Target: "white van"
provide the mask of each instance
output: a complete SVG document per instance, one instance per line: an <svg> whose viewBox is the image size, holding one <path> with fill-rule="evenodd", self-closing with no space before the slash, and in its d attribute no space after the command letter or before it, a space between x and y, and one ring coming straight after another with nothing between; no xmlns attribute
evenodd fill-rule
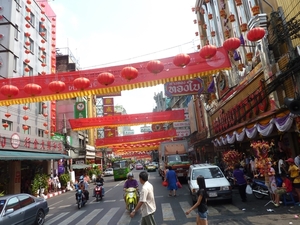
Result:
<svg viewBox="0 0 300 225"><path fill-rule="evenodd" d="M232 201L232 191L230 183L228 181L219 167L215 165L209 164L195 164L190 166L187 178L187 180L189 188L193 203L197 202L197 192L199 188L198 189L197 178L200 174L201 175L205 178L206 189L208 196L208 201L215 200L226 200L230 202Z"/></svg>

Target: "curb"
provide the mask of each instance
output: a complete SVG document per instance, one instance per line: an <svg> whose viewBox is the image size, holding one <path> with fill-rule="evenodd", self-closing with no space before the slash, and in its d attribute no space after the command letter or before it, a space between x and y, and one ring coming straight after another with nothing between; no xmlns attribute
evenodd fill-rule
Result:
<svg viewBox="0 0 300 225"><path fill-rule="evenodd" d="M45 199L51 198L59 195L68 191L64 190L60 190L62 191L58 191L53 193L49 193L46 195L43 194L41 197Z"/></svg>

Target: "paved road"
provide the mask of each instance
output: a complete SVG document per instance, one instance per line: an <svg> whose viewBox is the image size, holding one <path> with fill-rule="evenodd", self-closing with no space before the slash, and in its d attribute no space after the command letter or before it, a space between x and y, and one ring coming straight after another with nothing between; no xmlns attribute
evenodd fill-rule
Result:
<svg viewBox="0 0 300 225"><path fill-rule="evenodd" d="M102 202L95 202L92 197L88 204L79 210L75 204L74 190L48 200L50 211L46 218L46 225L65 225L69 224L76 225L139 225L142 215L138 212L134 218L130 218L128 211L126 211L122 196L122 186L125 181L114 182L111 177L105 179L106 195ZM248 197L248 202L244 203L240 200L236 189L234 192L234 198L232 204L224 202L209 203L209 224L234 225L261 225L273 224L272 225L300 224L300 218L295 218L295 215L300 215L300 206L282 206L276 209L272 203L265 206L269 199L257 200L252 195ZM183 183L183 188L177 191L178 197L168 197L168 192L161 184L161 179L158 174L153 172L150 175L149 181L155 186L155 197L157 206L157 210L155 216L158 225L190 225L195 224L196 216L194 211L190 215L186 216L184 212L191 207L191 201L188 190L187 185ZM93 184L90 184L90 193L92 192ZM138 172L134 171L136 178ZM274 211L267 211L271 209Z"/></svg>

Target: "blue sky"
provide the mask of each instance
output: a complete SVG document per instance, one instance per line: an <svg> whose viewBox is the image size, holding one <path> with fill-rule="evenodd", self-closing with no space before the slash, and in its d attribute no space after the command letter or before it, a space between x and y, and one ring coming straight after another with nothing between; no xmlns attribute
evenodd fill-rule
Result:
<svg viewBox="0 0 300 225"><path fill-rule="evenodd" d="M198 51L196 47L199 43L199 37L195 37L195 32L198 31L197 25L192 22L197 17L191 10L195 3L195 0L84 0L55 0L49 2L56 14L57 28L57 40L56 44L58 48L68 47L79 62L80 68L85 69L105 67L115 65L120 65L174 56L180 53L189 53ZM158 87L146 88L122 92L122 97L115 97L115 104L124 106L128 114L136 113L151 112L155 104L153 98L154 93L163 90L162 85Z"/></svg>

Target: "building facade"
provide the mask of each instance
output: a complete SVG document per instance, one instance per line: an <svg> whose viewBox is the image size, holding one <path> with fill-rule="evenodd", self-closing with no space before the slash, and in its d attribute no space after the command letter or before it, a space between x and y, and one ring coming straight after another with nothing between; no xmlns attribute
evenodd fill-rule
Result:
<svg viewBox="0 0 300 225"><path fill-rule="evenodd" d="M26 188L24 184L32 182L35 173L53 174L58 172L58 163L68 158L65 153L65 149L61 140L54 139L56 128L55 102L38 102L21 105L11 105L4 107L0 107L1 126L0 171L0 192L9 193L13 193L24 192ZM42 77L55 71L55 61L56 19L55 14L46 1L2 0L0 6L0 79L26 77L32 77L32 83L26 85L23 91L30 97L34 97L35 91L39 91L39 87L34 84L34 77ZM1 94L5 94L5 90L1 88Z"/></svg>
<svg viewBox="0 0 300 225"><path fill-rule="evenodd" d="M285 151L287 158L299 153L298 130L298 112L288 107L285 103L286 97L293 98L289 101L297 101L299 97L294 94L298 92L299 55L298 46L300 41L299 36L299 4L295 2L292 7L283 1L230 0L226 1L220 0L198 0L192 9L196 17L195 21L200 39L199 50L208 44L223 47L224 42L234 36L240 40L240 47L228 52L232 65L231 70L223 71L209 76L209 84L207 88L211 91L194 97L197 119L198 132L191 136L191 141L202 162L206 161L217 163L222 159L222 152L231 149L235 149L244 153L248 156L253 155L251 147L251 141L266 140L275 144L275 151ZM265 36L256 41L249 41L247 35L256 27L264 28Z"/></svg>

